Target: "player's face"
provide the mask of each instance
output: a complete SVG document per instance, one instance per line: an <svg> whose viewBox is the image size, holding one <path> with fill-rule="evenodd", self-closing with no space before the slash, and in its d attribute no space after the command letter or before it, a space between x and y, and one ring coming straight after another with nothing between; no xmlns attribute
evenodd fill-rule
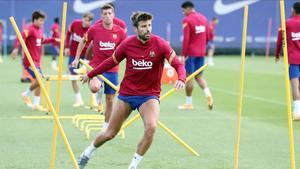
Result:
<svg viewBox="0 0 300 169"><path fill-rule="evenodd" d="M139 38L145 41L148 41L146 40L150 39L150 37L152 30L152 20L148 20L146 21L141 21L138 23L138 27L135 30Z"/></svg>
<svg viewBox="0 0 300 169"><path fill-rule="evenodd" d="M182 8L182 11L185 16L188 15L188 14L190 10L187 8Z"/></svg>
<svg viewBox="0 0 300 169"><path fill-rule="evenodd" d="M83 23L83 27L89 27L91 25L92 21L87 17L86 17L82 19L83 21L82 25Z"/></svg>
<svg viewBox="0 0 300 169"><path fill-rule="evenodd" d="M37 18L39 19L35 19L33 23L35 25L38 27L42 27L44 25L45 19L43 18Z"/></svg>
<svg viewBox="0 0 300 169"><path fill-rule="evenodd" d="M103 22L104 24L109 25L113 23L113 19L115 15L114 16L114 12L113 9L103 9L102 12L101 17L102 15Z"/></svg>

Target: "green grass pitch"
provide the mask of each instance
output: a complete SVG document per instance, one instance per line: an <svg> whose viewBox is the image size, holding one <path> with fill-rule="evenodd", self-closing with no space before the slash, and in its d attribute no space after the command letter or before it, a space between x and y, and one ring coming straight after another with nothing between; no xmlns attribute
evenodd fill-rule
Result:
<svg viewBox="0 0 300 169"><path fill-rule="evenodd" d="M140 169L226 169L233 168L235 138L236 134L236 116L239 86L240 57L224 57L215 57L216 66L208 68L204 74L214 97L215 105L213 111L208 111L204 94L196 84L193 95L194 111L177 111L177 106L185 101L183 90L172 95L161 103L161 113L160 120L197 151L201 154L198 158L192 155L178 144L166 133L158 127L153 145L140 164ZM283 63L277 64L271 59L267 64L264 57L247 57L245 68L245 85L244 106L242 114L241 137L239 165L239 169L286 169L290 168L289 144L285 98L284 68ZM50 168L52 135L54 124L52 120L24 120L19 117L25 115L44 115L44 113L32 111L23 104L20 93L27 88L29 84L21 84L19 80L21 75L21 59L14 61L6 57L4 63L0 65L0 89L1 93L0 112L0 169L45 169ZM143 133L143 126L140 120L125 130L126 138L122 140L119 136L96 151L86 169L122 169L127 168L136 149L136 145ZM75 155L77 157L92 140L87 140L82 132L73 125L70 120L61 120L62 124ZM63 82L60 115L73 115L81 113L95 114L95 112L81 108L75 108L71 106L74 100L70 82ZM62 169L72 168L72 163L59 134L58 139L56 169ZM300 124L294 123L296 166L300 167L299 160ZM50 57L44 57L44 74L52 74L56 73L49 69L50 65ZM86 84L81 90L85 103L88 103L88 90ZM52 82L51 95L55 105L56 82ZM163 93L171 87L166 84L161 92ZM66 65L67 59L64 59L64 74L66 74ZM93 132L92 138L97 134Z"/></svg>

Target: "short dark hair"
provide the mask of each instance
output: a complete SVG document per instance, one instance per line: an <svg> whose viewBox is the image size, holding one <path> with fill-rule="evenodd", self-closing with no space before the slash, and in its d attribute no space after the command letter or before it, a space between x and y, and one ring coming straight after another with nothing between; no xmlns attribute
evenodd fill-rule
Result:
<svg viewBox="0 0 300 169"><path fill-rule="evenodd" d="M94 14L90 12L87 12L83 14L83 18L88 18L90 22L92 19L93 21L94 15Z"/></svg>
<svg viewBox="0 0 300 169"><path fill-rule="evenodd" d="M101 7L101 11L105 10L106 9L113 9L114 11L114 5L112 5L109 3L106 4Z"/></svg>
<svg viewBox="0 0 300 169"><path fill-rule="evenodd" d="M34 11L32 14L32 21L33 23L35 19L36 20L40 18L45 19L46 18L46 14L42 11Z"/></svg>
<svg viewBox="0 0 300 169"><path fill-rule="evenodd" d="M59 17L55 17L54 20L55 23L59 23L60 22L60 18Z"/></svg>
<svg viewBox="0 0 300 169"><path fill-rule="evenodd" d="M182 3L181 8L187 9L185 8L194 8L194 3L191 1L186 1Z"/></svg>
<svg viewBox="0 0 300 169"><path fill-rule="evenodd" d="M146 12L139 11L135 12L131 15L131 20L134 27L138 27L138 23L141 21L145 21L152 20L153 18L153 17L150 13Z"/></svg>
<svg viewBox="0 0 300 169"><path fill-rule="evenodd" d="M295 2L293 6L293 8L296 14L300 14L300 2Z"/></svg>

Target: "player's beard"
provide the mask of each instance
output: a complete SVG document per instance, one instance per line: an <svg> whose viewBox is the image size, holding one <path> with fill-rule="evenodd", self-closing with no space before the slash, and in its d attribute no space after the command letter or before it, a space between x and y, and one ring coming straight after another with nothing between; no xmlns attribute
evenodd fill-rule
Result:
<svg viewBox="0 0 300 169"><path fill-rule="evenodd" d="M150 39L150 33L148 32L142 35L137 35L140 37L138 38L144 41L148 41ZM145 36L148 34L149 36Z"/></svg>

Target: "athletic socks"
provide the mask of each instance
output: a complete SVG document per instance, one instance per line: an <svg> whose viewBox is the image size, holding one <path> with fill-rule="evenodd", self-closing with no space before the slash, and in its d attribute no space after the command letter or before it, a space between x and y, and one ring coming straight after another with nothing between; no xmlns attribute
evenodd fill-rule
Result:
<svg viewBox="0 0 300 169"><path fill-rule="evenodd" d="M293 113L295 115L300 115L300 100L295 100L293 103L294 108Z"/></svg>
<svg viewBox="0 0 300 169"><path fill-rule="evenodd" d="M32 91L28 88L29 89L25 89L27 90L21 94L24 96L29 96L31 92Z"/></svg>
<svg viewBox="0 0 300 169"><path fill-rule="evenodd" d="M40 96L34 96L33 101L33 105L36 106L40 104Z"/></svg>
<svg viewBox="0 0 300 169"><path fill-rule="evenodd" d="M94 145L94 143L93 143L85 149L83 153L83 155L84 155L90 159L96 149L97 149Z"/></svg>
<svg viewBox="0 0 300 169"><path fill-rule="evenodd" d="M211 95L209 88L207 88L203 89L203 90L206 97L210 97Z"/></svg>
<svg viewBox="0 0 300 169"><path fill-rule="evenodd" d="M143 156L139 155L140 154L135 153L133 158L132 159L131 163L128 168L129 169L136 169L141 160L142 160Z"/></svg>
<svg viewBox="0 0 300 169"><path fill-rule="evenodd" d="M83 102L80 92L76 93L75 94L75 98L77 102L81 102L82 103Z"/></svg>
<svg viewBox="0 0 300 169"><path fill-rule="evenodd" d="M108 127L109 123L108 122L104 122L103 125L103 130L106 130Z"/></svg>
<svg viewBox="0 0 300 169"><path fill-rule="evenodd" d="M186 104L192 104L192 96L187 96L186 99Z"/></svg>

